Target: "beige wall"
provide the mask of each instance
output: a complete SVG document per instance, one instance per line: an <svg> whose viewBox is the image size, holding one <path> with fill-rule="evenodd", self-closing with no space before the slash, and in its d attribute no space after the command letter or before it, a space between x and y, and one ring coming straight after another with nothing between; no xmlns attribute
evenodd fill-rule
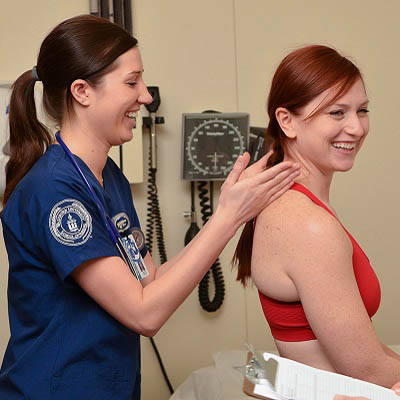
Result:
<svg viewBox="0 0 400 400"><path fill-rule="evenodd" d="M282 56L297 46L310 43L322 43L332 45L354 58L364 73L371 102L371 133L352 172L336 176L333 187L333 203L343 222L359 241L368 255L381 281L383 295L381 308L374 321L378 335L387 344L400 344L400 324L397 317L399 300L397 287L400 277L396 252L400 238L398 202L400 171L397 166L400 143L397 118L400 60L398 47L400 3L396 0L377 2L373 0L338 0L334 3L320 0L311 0L278 2L270 0L168 0L133 0L134 32L139 39L144 62L146 83L160 86L162 101L159 113L165 117L165 125L159 127L158 154L158 183L168 254L172 257L181 247L189 223L182 218L182 212L190 207L189 185L180 179L181 117L182 112L199 112L211 108L223 111L250 111L252 125L265 125L265 99L271 77ZM179 385L192 370L212 364L212 352L224 349L241 349L246 339L258 348L273 349L273 343L259 306L256 292L251 288L245 291L235 282L229 263L235 244L233 240L221 256L227 286L226 301L221 310L214 314L207 314L200 309L195 292L185 302L155 338L174 386ZM34 2L14 2L2 8L0 30L0 49L6 62L0 63L0 81L10 80L34 64L38 45L49 28L64 18L87 11L88 0L61 2L42 0ZM168 396L148 340L143 338L143 399L164 399ZM6 254L0 245L0 346L4 348L8 335L5 293L7 269ZM146 184L133 185L134 198L141 220L145 224ZM144 149L147 156L148 134L144 135Z"/></svg>

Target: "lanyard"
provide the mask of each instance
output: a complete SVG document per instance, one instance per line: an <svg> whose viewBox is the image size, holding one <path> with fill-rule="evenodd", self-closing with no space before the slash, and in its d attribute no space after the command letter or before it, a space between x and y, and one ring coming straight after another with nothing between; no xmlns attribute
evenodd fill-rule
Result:
<svg viewBox="0 0 400 400"><path fill-rule="evenodd" d="M122 258L129 267L132 273L139 281L148 275L148 272L141 255L132 235L128 235L128 238L122 238L111 219L106 212L100 200L96 194L92 186L88 181L83 172L80 168L71 152L60 136L59 131L55 134L57 140L72 163L88 189L96 205L102 216L110 238L113 243L117 248Z"/></svg>

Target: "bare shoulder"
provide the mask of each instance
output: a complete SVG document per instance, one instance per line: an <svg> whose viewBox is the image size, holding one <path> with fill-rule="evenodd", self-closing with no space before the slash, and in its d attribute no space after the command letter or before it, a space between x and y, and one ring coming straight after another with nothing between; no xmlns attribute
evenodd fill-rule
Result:
<svg viewBox="0 0 400 400"><path fill-rule="evenodd" d="M266 226L271 226L284 228L286 232L290 231L300 231L300 228L305 230L312 234L316 234L321 233L321 229L325 234L329 231L344 233L343 229L337 219L326 210L313 202L310 198L297 191L290 190L262 211L257 218L257 225Z"/></svg>
<svg viewBox="0 0 400 400"><path fill-rule="evenodd" d="M345 276L352 268L352 246L350 240L337 219L302 193L290 189L280 198L267 207L257 218L253 240L252 265L252 278L256 285L262 292L270 297L286 301L295 301L301 298L299 288L303 286L312 287L322 287L327 282L332 282L330 271L343 272ZM313 284L307 286L307 280L312 280Z"/></svg>
<svg viewBox="0 0 400 400"><path fill-rule="evenodd" d="M279 252L280 256L288 255L289 257L298 256L306 252L312 252L317 256L321 252L317 249L323 250L332 247L347 254L352 251L351 243L345 232L337 219L302 193L292 190L290 190L264 210L257 218L254 238L256 247L261 245L269 247L273 246L276 253Z"/></svg>

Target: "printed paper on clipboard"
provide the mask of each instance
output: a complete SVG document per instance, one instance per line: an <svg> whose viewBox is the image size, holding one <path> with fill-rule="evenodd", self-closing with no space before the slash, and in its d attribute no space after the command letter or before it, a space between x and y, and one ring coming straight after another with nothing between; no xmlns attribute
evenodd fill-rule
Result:
<svg viewBox="0 0 400 400"><path fill-rule="evenodd" d="M335 394L340 394L350 396L384 400L397 400L398 396L392 390L367 382L339 374L318 369L269 353L263 353L264 360L268 363L271 359L276 360L278 364L275 381L266 386L264 381L254 385L253 396L261 398L280 399L307 400L332 400ZM271 387L275 392L271 395Z"/></svg>

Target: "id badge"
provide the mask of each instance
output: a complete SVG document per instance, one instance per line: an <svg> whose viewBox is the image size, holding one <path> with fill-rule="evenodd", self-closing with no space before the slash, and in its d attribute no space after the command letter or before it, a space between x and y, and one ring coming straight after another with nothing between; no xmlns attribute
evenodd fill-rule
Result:
<svg viewBox="0 0 400 400"><path fill-rule="evenodd" d="M142 257L139 249L136 243L132 233L127 235L120 238L120 241L125 251L125 253L128 259L126 261L128 265L136 277L141 280L149 275L149 273L145 265L144 261Z"/></svg>

